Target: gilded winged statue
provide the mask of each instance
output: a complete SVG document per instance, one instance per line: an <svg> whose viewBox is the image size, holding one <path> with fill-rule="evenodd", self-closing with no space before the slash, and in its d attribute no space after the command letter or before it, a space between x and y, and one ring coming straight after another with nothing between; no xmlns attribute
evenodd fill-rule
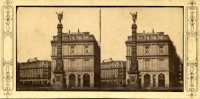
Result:
<svg viewBox="0 0 200 99"><path fill-rule="evenodd" d="M130 12L130 14L132 17L133 22L136 23L137 17L137 12L134 13Z"/></svg>
<svg viewBox="0 0 200 99"><path fill-rule="evenodd" d="M61 21L63 18L63 12L56 12L56 13L58 17L59 23L61 23Z"/></svg>

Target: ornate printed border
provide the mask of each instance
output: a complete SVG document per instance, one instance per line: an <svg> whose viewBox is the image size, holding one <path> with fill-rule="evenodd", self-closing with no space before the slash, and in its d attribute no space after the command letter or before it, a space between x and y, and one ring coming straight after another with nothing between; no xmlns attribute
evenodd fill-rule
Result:
<svg viewBox="0 0 200 99"><path fill-rule="evenodd" d="M2 39L1 37L2 43L0 44L2 44L1 48L2 52L1 61L2 59L1 74L2 72L1 77L3 93L6 97L10 95L11 95L12 92L14 88L14 78L13 78L15 74L14 73L14 40L14 10L12 5L12 1L10 0L4 0L2 8Z"/></svg>
<svg viewBox="0 0 200 99"><path fill-rule="evenodd" d="M184 34L185 36L185 55L184 59L185 61L185 65L183 66L187 66L184 68L186 72L184 76L185 80L184 80L186 84L185 83L186 89L185 88L187 95L191 96L191 98L197 94L198 90L198 10L199 12L198 7L195 1L193 0L192 0L186 8L186 30Z"/></svg>
<svg viewBox="0 0 200 99"><path fill-rule="evenodd" d="M184 69L185 73L184 78L185 89L184 91L187 95L192 97L197 95L198 90L198 79L199 81L198 74L198 47L198 41L199 37L198 30L198 14L199 10L197 4L194 0L191 0L185 8L185 24L184 42L185 46L184 55L185 53L184 62ZM1 50L2 48L1 54L2 52L1 61L1 65L2 63L1 70L1 79L3 93L5 97L9 97L15 90L14 89L14 82L15 84L14 77L15 77L14 70L15 63L14 60L14 12L14 8L13 1L11 0L4 0L3 3L1 12L2 18L1 16L2 21L1 25L2 27Z"/></svg>

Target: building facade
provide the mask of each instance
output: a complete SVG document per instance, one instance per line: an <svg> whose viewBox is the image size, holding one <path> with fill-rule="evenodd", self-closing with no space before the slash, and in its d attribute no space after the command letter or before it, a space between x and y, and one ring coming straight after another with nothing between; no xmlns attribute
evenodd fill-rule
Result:
<svg viewBox="0 0 200 99"><path fill-rule="evenodd" d="M28 59L28 61L26 62L17 63L17 72L16 70L17 74L17 85L26 86L48 86L50 85L51 73L51 62L46 60L39 60L36 58L32 59Z"/></svg>
<svg viewBox="0 0 200 99"><path fill-rule="evenodd" d="M62 33L62 58L63 62L64 78L64 84L66 88L91 88L98 87L100 84L100 48L94 36L95 35L92 35L88 32L79 32L81 31L75 32L70 32L70 31L67 33ZM54 71L56 67L57 51L57 40L58 40L57 36L54 36L52 42L51 40L52 50L52 84L55 83L55 78Z"/></svg>
<svg viewBox="0 0 200 99"><path fill-rule="evenodd" d="M126 61L117 61L110 59L106 60L102 60L104 61L101 63L101 87L104 88L110 88L125 87L126 83Z"/></svg>
<svg viewBox="0 0 200 99"><path fill-rule="evenodd" d="M140 87L145 89L160 88L174 88L179 86L180 84L180 79L182 79L183 73L180 60L176 52L175 46L173 44L168 35L166 35L162 32L160 32L154 33L152 30L152 33L137 33L137 52L138 68L139 74L138 72L139 77L139 81ZM127 52L127 67L128 69L131 65L131 53L132 47L131 49L132 43L132 36L129 36L127 42L126 40Z"/></svg>

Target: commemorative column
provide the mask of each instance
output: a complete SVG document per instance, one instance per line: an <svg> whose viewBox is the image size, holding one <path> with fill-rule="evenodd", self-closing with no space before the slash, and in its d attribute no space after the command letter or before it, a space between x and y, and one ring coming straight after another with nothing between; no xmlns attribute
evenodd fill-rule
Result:
<svg viewBox="0 0 200 99"><path fill-rule="evenodd" d="M128 85L130 88L137 89L139 87L138 78L139 80L138 73L138 68L137 53L137 26L136 22L137 16L137 12L135 13L130 13L132 17L133 22L132 27L132 39L131 46L132 44L131 49L131 64L128 72L129 76Z"/></svg>
<svg viewBox="0 0 200 99"><path fill-rule="evenodd" d="M55 71L54 69L55 81L54 86L55 88L61 90L62 88L63 90L65 86L64 71L63 65L62 52L62 32L63 26L61 22L63 17L63 12L61 12L57 13L57 14L59 22L57 25L57 31L58 29L57 34L57 41L56 39L57 47L56 45L57 49L56 64Z"/></svg>

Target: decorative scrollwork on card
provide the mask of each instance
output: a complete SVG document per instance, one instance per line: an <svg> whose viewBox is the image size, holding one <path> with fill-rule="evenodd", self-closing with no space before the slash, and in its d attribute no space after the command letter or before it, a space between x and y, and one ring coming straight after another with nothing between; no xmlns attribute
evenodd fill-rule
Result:
<svg viewBox="0 0 200 99"><path fill-rule="evenodd" d="M197 58L198 50L197 34L198 32L198 8L195 1L193 0L192 0L186 8L186 45L185 43L186 49L186 53L185 57L186 61L185 63L186 63L185 67L186 66L185 70L186 72L185 78L186 84L186 91L187 95L192 96L190 97L195 96L198 90L198 56Z"/></svg>
<svg viewBox="0 0 200 99"><path fill-rule="evenodd" d="M2 61L2 65L4 66L1 66L2 74L2 86L3 92L5 96L9 96L13 90L14 88L14 56L14 42L13 44L14 38L14 14L13 10L12 1L10 0L6 0L2 3L4 3L2 7L2 55L1 57Z"/></svg>

